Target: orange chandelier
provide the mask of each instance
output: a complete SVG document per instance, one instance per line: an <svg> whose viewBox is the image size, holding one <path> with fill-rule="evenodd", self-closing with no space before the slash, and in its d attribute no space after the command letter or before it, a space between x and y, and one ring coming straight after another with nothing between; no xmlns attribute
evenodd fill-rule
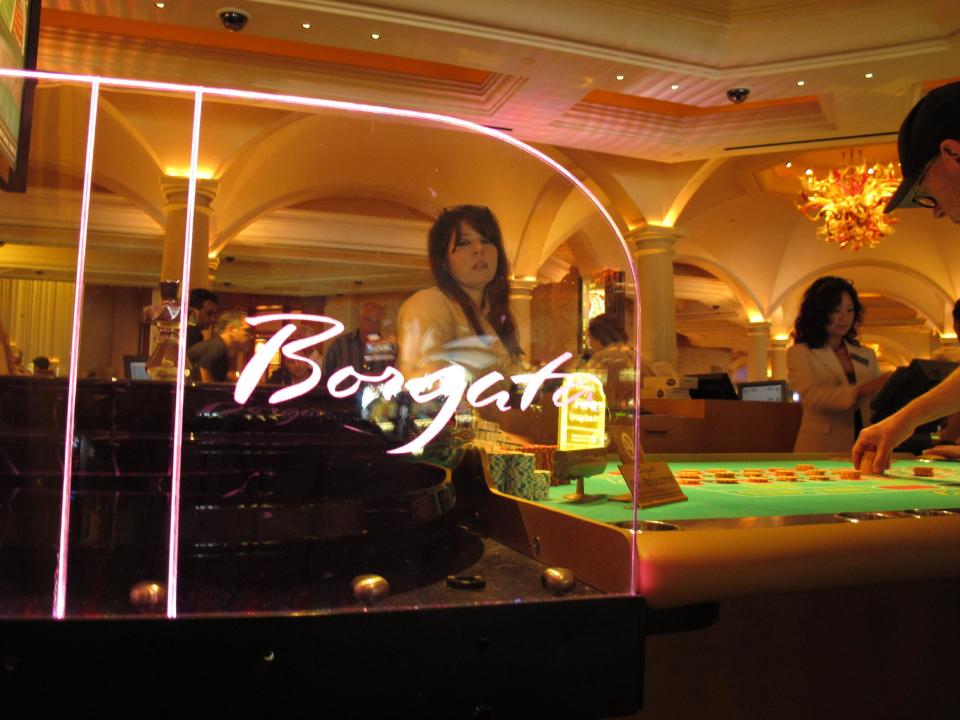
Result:
<svg viewBox="0 0 960 720"><path fill-rule="evenodd" d="M856 251L877 246L882 238L892 233L896 219L884 215L883 209L900 182L900 176L893 164L868 166L863 163L831 171L824 179L819 179L808 170L801 178L803 189L797 209L813 222L824 221L817 231L819 237L842 248Z"/></svg>

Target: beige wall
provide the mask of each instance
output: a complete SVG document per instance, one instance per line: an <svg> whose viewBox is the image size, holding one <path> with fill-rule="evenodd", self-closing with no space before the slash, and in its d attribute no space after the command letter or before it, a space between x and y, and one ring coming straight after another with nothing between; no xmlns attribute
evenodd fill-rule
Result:
<svg viewBox="0 0 960 720"><path fill-rule="evenodd" d="M149 299L149 290L134 288L112 287L97 285L86 285L85 290L78 369L81 378L92 373L98 378L124 377L123 354L138 354L138 346L142 309Z"/></svg>

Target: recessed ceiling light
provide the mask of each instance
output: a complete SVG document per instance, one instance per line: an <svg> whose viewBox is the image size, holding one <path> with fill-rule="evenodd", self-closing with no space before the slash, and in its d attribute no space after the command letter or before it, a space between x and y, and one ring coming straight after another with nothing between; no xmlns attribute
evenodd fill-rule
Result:
<svg viewBox="0 0 960 720"><path fill-rule="evenodd" d="M813 175L813 170L809 168L806 168L804 172L805 175L809 176Z"/></svg>
<svg viewBox="0 0 960 720"><path fill-rule="evenodd" d="M310 29L311 27L311 23L307 22L303 23L302 23L301 27L306 30Z"/></svg>
<svg viewBox="0 0 960 720"><path fill-rule="evenodd" d="M801 80L797 81L797 86L799 86L801 87L805 85L805 81L804 80Z"/></svg>
<svg viewBox="0 0 960 720"><path fill-rule="evenodd" d="M785 167L788 168L792 168L793 164L790 160L785 163Z"/></svg>
<svg viewBox="0 0 960 720"><path fill-rule="evenodd" d="M155 2L155 7L159 9L164 9L165 7L165 2Z"/></svg>
<svg viewBox="0 0 960 720"><path fill-rule="evenodd" d="M621 81L625 79L625 76L621 74L618 74L615 78L619 81Z"/></svg>
<svg viewBox="0 0 960 720"><path fill-rule="evenodd" d="M874 76L875 75L871 72L868 72L863 76L867 79L872 79Z"/></svg>
<svg viewBox="0 0 960 720"><path fill-rule="evenodd" d="M678 84L672 84L671 87L671 89L675 91L680 89L680 85Z"/></svg>
<svg viewBox="0 0 960 720"><path fill-rule="evenodd" d="M381 36L380 34L375 32L371 34L371 38L374 40L379 40Z"/></svg>

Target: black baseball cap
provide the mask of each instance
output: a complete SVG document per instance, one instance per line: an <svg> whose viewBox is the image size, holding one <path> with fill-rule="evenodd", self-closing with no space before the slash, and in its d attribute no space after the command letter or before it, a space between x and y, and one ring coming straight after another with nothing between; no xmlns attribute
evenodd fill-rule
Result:
<svg viewBox="0 0 960 720"><path fill-rule="evenodd" d="M940 152L940 145L944 139L960 139L960 82L955 82L931 90L914 106L901 125L898 138L898 152L903 180L884 209L888 213L900 207L908 208L917 207L909 199L927 164Z"/></svg>

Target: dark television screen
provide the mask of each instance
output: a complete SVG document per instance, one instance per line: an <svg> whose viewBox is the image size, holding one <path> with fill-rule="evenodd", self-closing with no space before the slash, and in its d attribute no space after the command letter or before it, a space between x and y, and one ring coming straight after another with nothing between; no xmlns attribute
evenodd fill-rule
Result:
<svg viewBox="0 0 960 720"><path fill-rule="evenodd" d="M908 366L898 368L871 400L874 422L881 420L895 412L916 397L924 393L938 384L956 369L957 363L943 361L914 359ZM921 432L929 431L918 428Z"/></svg>
<svg viewBox="0 0 960 720"><path fill-rule="evenodd" d="M726 373L710 373L708 374L693 375L698 378L698 387L690 390L690 397L694 399L737 399L738 395L730 378Z"/></svg>
<svg viewBox="0 0 960 720"><path fill-rule="evenodd" d="M33 97L36 81L0 77L0 190L25 192ZM40 8L40 0L0 0L0 68L36 69Z"/></svg>

